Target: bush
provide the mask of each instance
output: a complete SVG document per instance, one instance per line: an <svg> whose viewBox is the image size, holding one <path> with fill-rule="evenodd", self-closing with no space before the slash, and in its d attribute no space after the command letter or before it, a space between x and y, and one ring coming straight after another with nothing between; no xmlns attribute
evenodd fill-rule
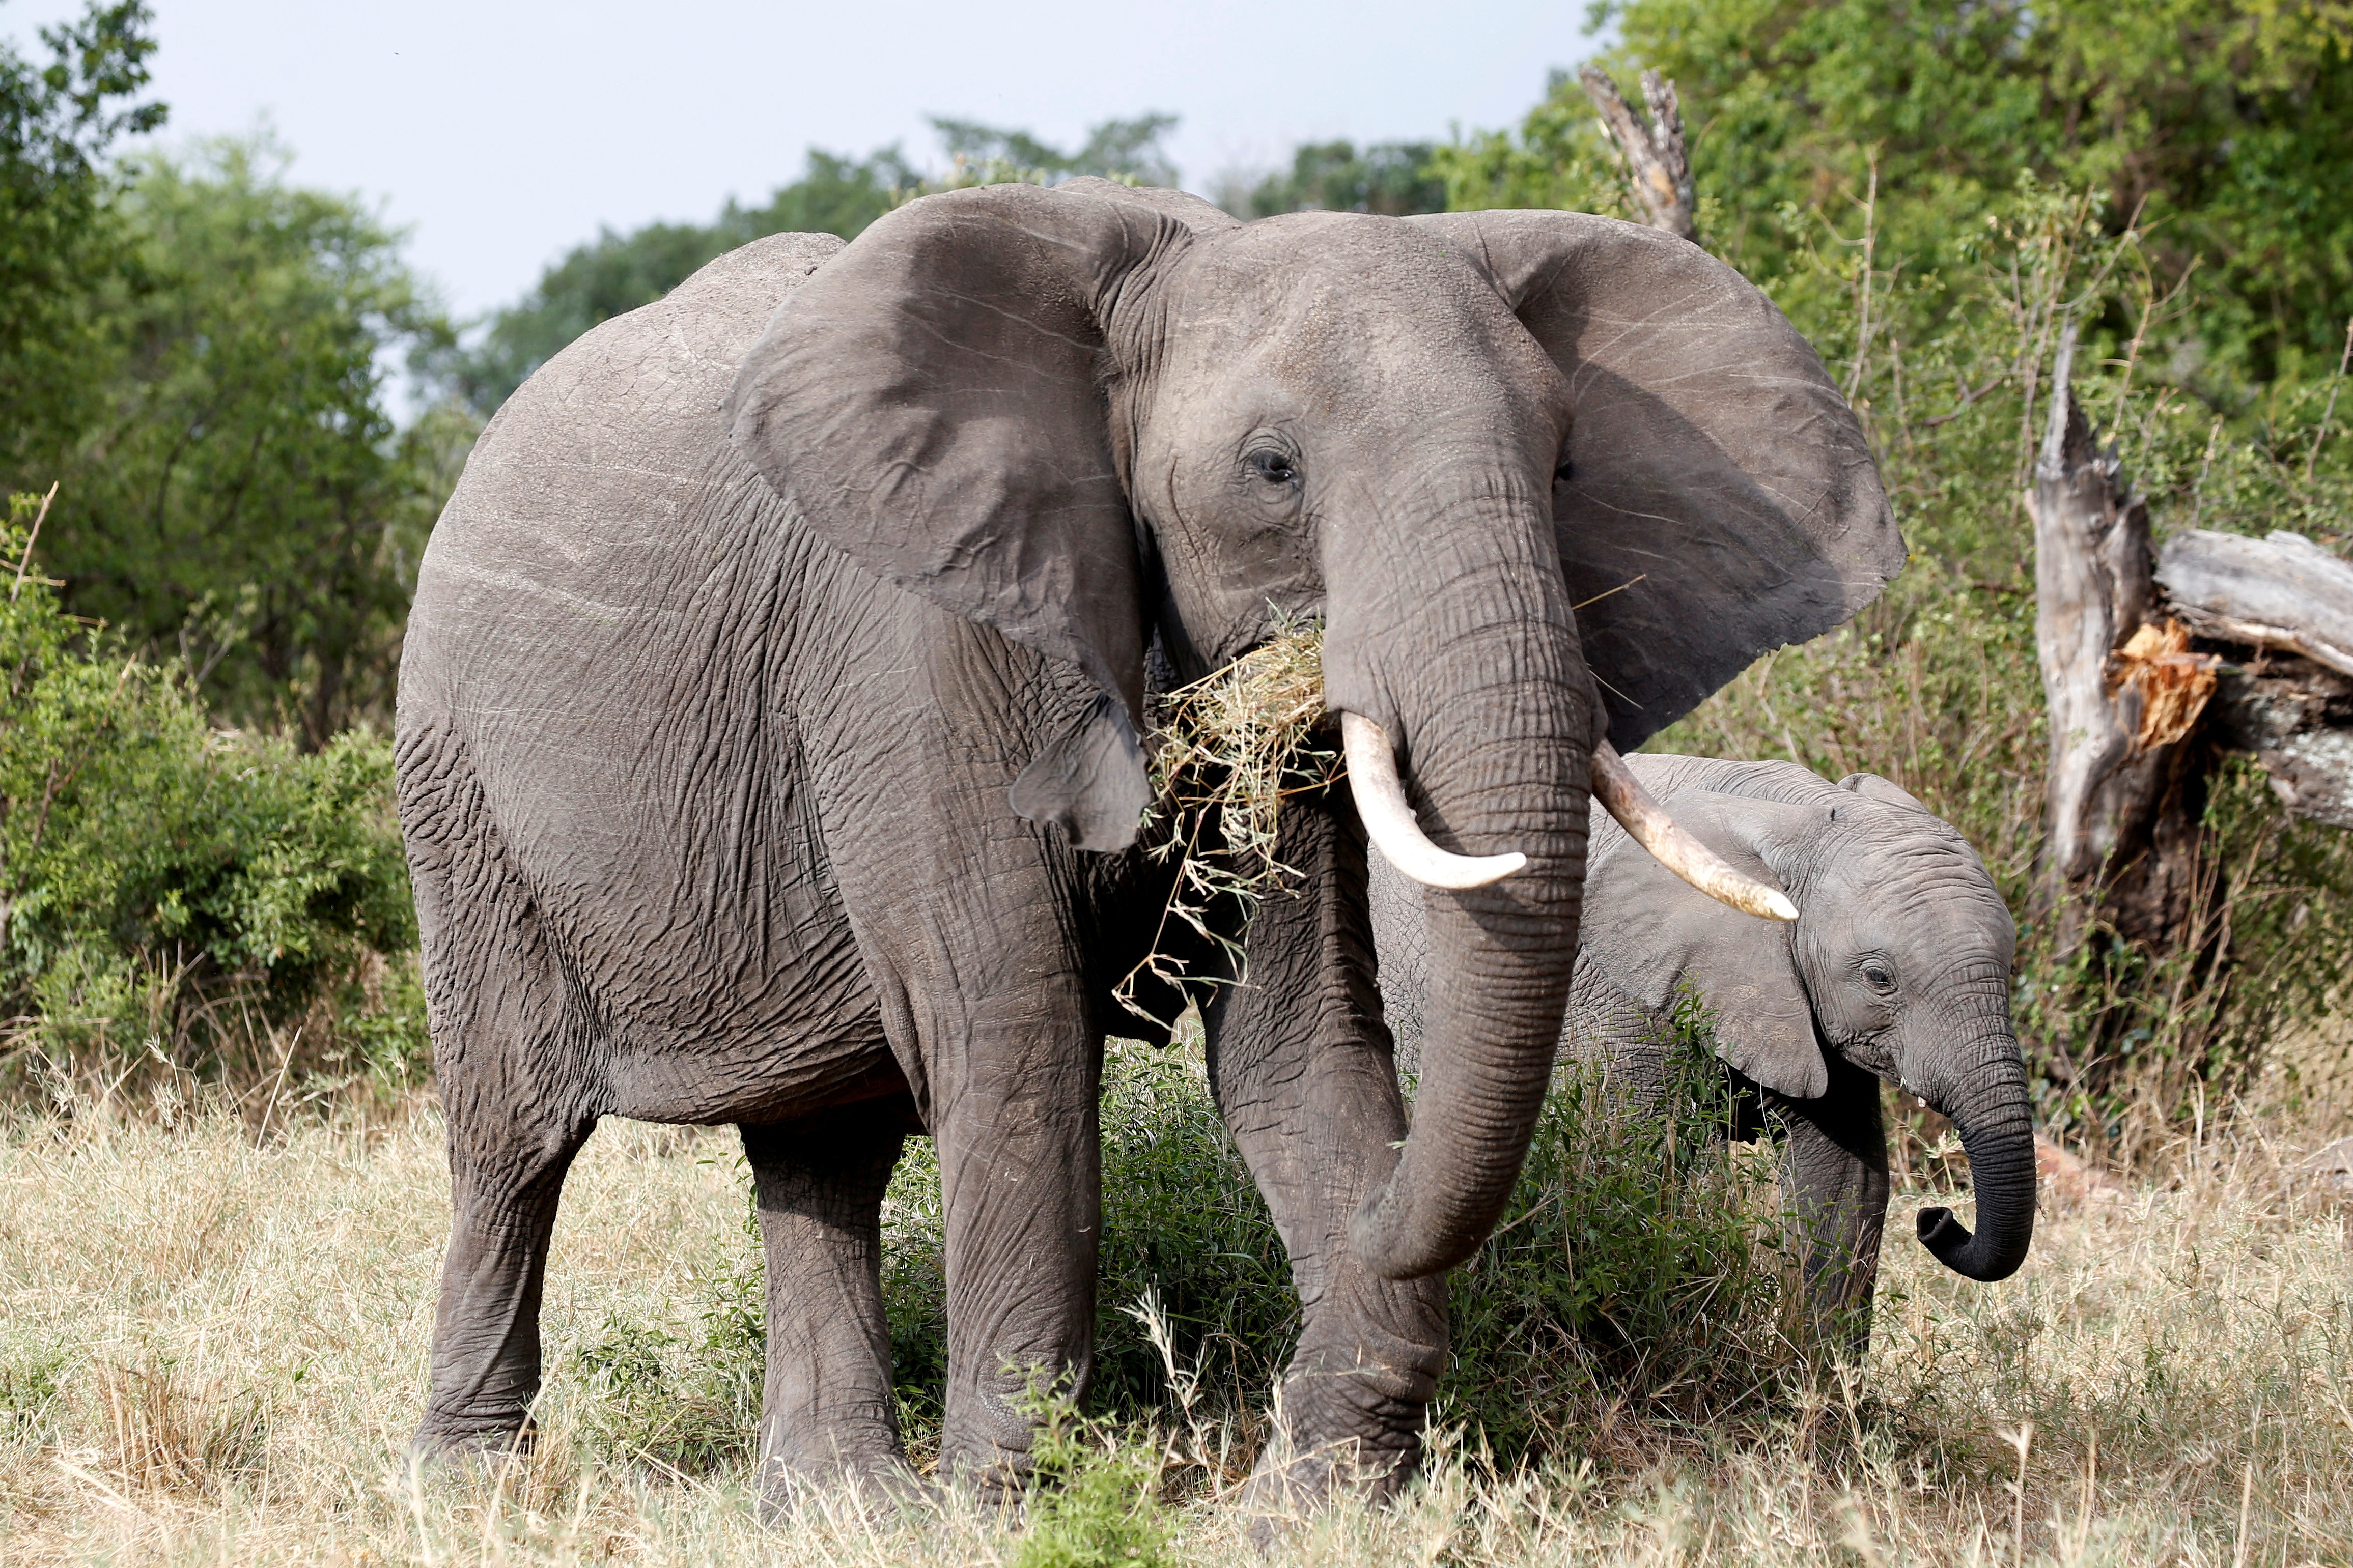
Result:
<svg viewBox="0 0 2353 1568"><path fill-rule="evenodd" d="M23 565L0 609L0 977L16 1013L0 1085L20 1092L29 1079L96 1087L149 1065L207 1079L279 1077L353 1062L400 1076L422 1058L421 1003L414 974L415 919L390 800L390 744L368 732L348 732L312 755L280 739L213 731L183 674L142 661L59 608L54 584ZM32 498L18 497L0 542L0 561L28 563Z"/></svg>

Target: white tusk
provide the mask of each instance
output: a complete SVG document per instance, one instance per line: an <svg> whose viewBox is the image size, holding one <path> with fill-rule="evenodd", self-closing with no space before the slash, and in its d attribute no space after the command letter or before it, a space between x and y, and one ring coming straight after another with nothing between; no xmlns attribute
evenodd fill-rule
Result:
<svg viewBox="0 0 2353 1568"><path fill-rule="evenodd" d="M1493 883L1525 867L1527 857L1516 852L1481 857L1460 856L1440 848L1422 833L1407 801L1391 746L1380 724L1345 710L1340 716L1347 771L1353 797L1370 840L1399 872L1425 885L1453 889L1473 889Z"/></svg>
<svg viewBox="0 0 2353 1568"><path fill-rule="evenodd" d="M1785 892L1736 869L1683 828L1642 786L1613 747L1605 741L1593 752L1590 767L1591 791L1626 831L1661 863L1693 888L1738 910L1763 918L1794 922L1799 912Z"/></svg>

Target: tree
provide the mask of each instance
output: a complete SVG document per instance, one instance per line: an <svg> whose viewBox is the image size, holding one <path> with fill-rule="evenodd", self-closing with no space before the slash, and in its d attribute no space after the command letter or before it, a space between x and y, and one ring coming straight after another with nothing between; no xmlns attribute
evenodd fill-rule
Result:
<svg viewBox="0 0 2353 1568"><path fill-rule="evenodd" d="M103 416L83 432L41 546L75 613L106 620L135 644L185 654L215 712L246 725L292 721L309 746L322 746L357 715L387 717L397 642L417 558L452 471L450 416L435 415L406 434L396 430L384 396L385 360L450 342L449 329L399 256L399 237L354 200L288 184L284 152L265 142L216 141L183 157L149 153L131 159L113 215L134 242L140 286L100 289L86 306L95 325L84 373L100 392Z"/></svg>
<svg viewBox="0 0 2353 1568"><path fill-rule="evenodd" d="M1437 149L1431 142L1372 143L1360 152L1353 142L1345 140L1298 146L1290 173L1269 175L1236 203L1238 216L1255 218L1307 210L1375 213L1395 216L1447 210L1447 180L1430 167Z"/></svg>
<svg viewBox="0 0 2353 1568"><path fill-rule="evenodd" d="M92 1L79 22L41 30L51 60L38 68L0 41L0 473L14 489L47 489L64 450L92 412L95 389L82 369L99 326L88 307L95 286L129 283L133 248L109 207L115 180L103 159L120 136L153 130L165 119L162 103L132 101L148 81L152 14L141 0Z"/></svg>
<svg viewBox="0 0 2353 1568"><path fill-rule="evenodd" d="M1851 232L1868 199L1881 254L1903 258L1915 279L1967 263L1989 226L2011 213L2022 184L2104 192L2111 233L2138 218L2169 281L2200 266L2202 305L2173 357L2203 365L2210 397L2332 370L2353 301L2353 182L2344 177L2344 148L2353 144L2353 13L2341 4L2271 5L2263 0L2164 0L2127 6L2068 0L1604 0L1596 25L1615 22L1620 42L1601 62L1622 79L1649 66L1678 84L1690 116L1702 237L1766 286L1802 268L1831 227ZM1623 211L1616 165L1577 84L1562 77L1514 134L1481 135L1440 151L1439 163L1457 206L1538 205Z"/></svg>
<svg viewBox="0 0 2353 1568"><path fill-rule="evenodd" d="M1091 129L1086 142L1074 152L1065 153L1022 131L1007 131L969 121L934 116L929 120L954 162L961 167L996 168L1005 179L1024 179L1045 184L1081 175L1129 180L1140 185L1171 187L1178 184L1178 173L1159 144L1160 139L1179 123L1178 116L1150 111L1132 119L1105 121Z"/></svg>

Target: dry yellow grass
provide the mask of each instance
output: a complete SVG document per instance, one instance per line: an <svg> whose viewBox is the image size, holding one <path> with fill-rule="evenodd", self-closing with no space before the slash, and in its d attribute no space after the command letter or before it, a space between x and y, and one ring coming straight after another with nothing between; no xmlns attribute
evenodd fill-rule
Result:
<svg viewBox="0 0 2353 1568"><path fill-rule="evenodd" d="M0 1141L0 1552L9 1563L998 1563L1017 1547L1018 1531L968 1509L907 1521L818 1503L781 1530L757 1526L740 1470L690 1481L596 1450L586 1384L565 1362L616 1310L653 1321L682 1310L697 1268L744 1242L732 1137L608 1123L569 1184L546 1301L552 1376L539 1454L499 1482L411 1475L400 1455L418 1409L447 1198L437 1120L423 1109L391 1124L301 1123L261 1143L228 1118L22 1124ZM2011 1282L1979 1288L1945 1275L1908 1239L1893 1243L1878 1344L1857 1381L1733 1442L1662 1434L1634 1467L1497 1477L1448 1452L1425 1488L1391 1511L1340 1510L1290 1536L1278 1556L1308 1563L2137 1563L2292 1564L2353 1561L2353 1235L2342 1200L2294 1179L2292 1152L2250 1131L2181 1152L2176 1180L2047 1218L2031 1263ZM1184 1561L1256 1561L1231 1506L1197 1498L1178 1511Z"/></svg>

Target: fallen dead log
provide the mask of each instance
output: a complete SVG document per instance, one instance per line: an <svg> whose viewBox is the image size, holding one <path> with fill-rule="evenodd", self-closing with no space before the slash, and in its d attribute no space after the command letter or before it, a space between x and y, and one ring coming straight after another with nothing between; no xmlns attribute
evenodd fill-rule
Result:
<svg viewBox="0 0 2353 1568"><path fill-rule="evenodd" d="M2176 613L2198 636L2219 642L2294 653L2347 676L2353 676L2353 566L2300 534L2279 531L2262 539L2193 529L2168 541L2154 573Z"/></svg>
<svg viewBox="0 0 2353 1568"><path fill-rule="evenodd" d="M2276 531L2263 538L2190 530L2168 541L2154 571L2169 608L2219 659L2221 670L2212 723L2216 744L2255 754L2279 796L2295 815L2339 827L2353 827L2353 565L2298 533Z"/></svg>

